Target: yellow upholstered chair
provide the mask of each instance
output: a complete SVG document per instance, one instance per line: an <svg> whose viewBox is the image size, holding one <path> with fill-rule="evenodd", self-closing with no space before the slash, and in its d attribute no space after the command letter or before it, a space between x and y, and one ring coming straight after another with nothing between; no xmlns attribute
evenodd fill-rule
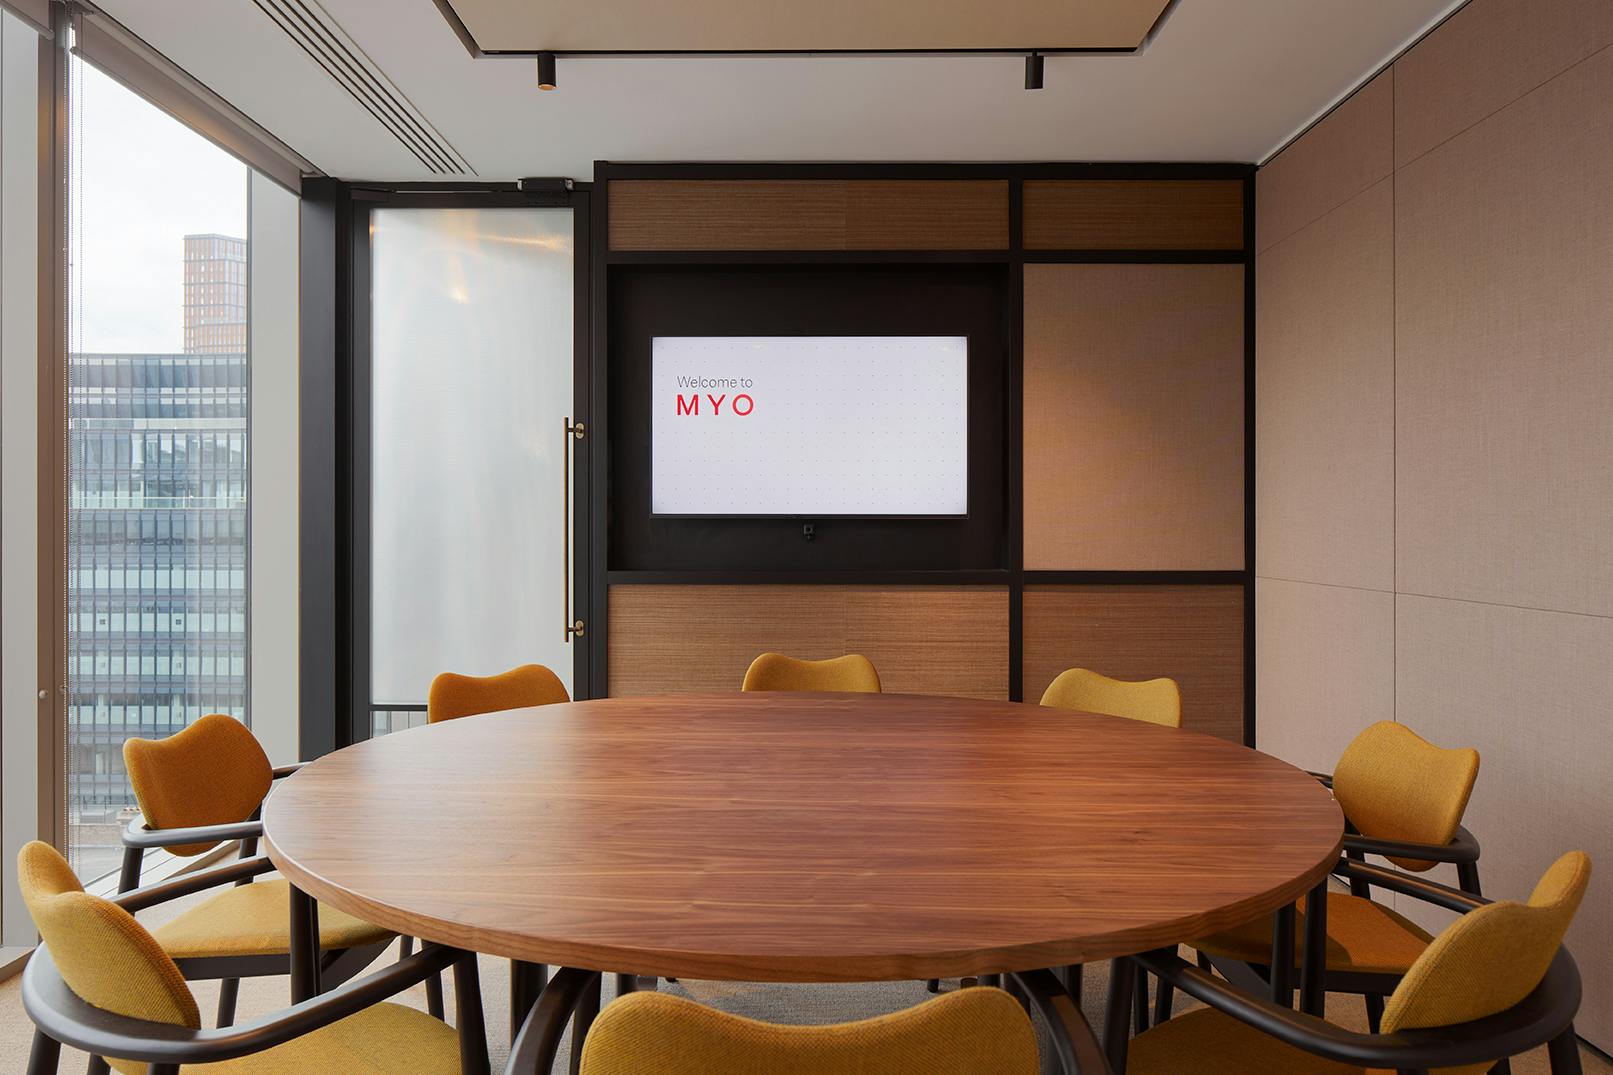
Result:
<svg viewBox="0 0 1613 1075"><path fill-rule="evenodd" d="M124 855L119 890L126 893L138 886L144 851L159 846L183 856L199 855L228 840L240 840L243 860L254 855L262 829L256 815L275 778L297 768L274 769L250 730L229 716L213 713L164 740L128 739L123 746L125 765L141 813L123 833ZM157 927L153 935L168 956L190 977L222 979L218 1013L219 1026L233 1021L239 978L289 973L290 930L288 881L276 879L229 887ZM323 908L319 916L321 948L335 960L327 970L328 980L341 981L372 961L394 935L333 908Z"/></svg>
<svg viewBox="0 0 1613 1075"><path fill-rule="evenodd" d="M1072 668L1063 672L1048 686L1041 699L1041 705L1055 708L1084 711L1123 717L1176 728L1181 727L1181 699L1177 683L1171 678L1158 678L1145 681L1127 681L1114 679L1086 669Z"/></svg>
<svg viewBox="0 0 1613 1075"><path fill-rule="evenodd" d="M18 857L19 886L43 941L26 970L23 988L25 1006L38 1026L28 1075L48 1075L56 1071L63 1042L95 1054L115 1056L110 1065L128 1075L164 1070L239 1075L300 1075L327 1072L349 1075L460 1075L461 1071L486 1070L486 1036L461 1035L441 1021L414 1009L380 1001L451 965L466 996L459 1004L460 1025L481 1028L480 997L474 976L474 956L434 946L361 982L349 983L299 1009L236 1028L202 1030L199 1009L181 971L159 941L119 904L85 893L65 860L51 846L36 841L24 847ZM187 891L228 880L203 873L186 877Z"/></svg>
<svg viewBox="0 0 1613 1075"><path fill-rule="evenodd" d="M434 678L428 691L428 722L432 723L491 712L569 702L570 697L564 685L552 670L540 664L527 664L500 674L480 677L444 672Z"/></svg>
<svg viewBox="0 0 1613 1075"><path fill-rule="evenodd" d="M1400 723L1379 722L1362 731L1343 753L1330 782L1352 832L1345 839L1346 853L1359 861L1367 854L1383 854L1405 870L1427 871L1438 861L1456 862L1462 889L1478 896L1477 842L1459 826L1477 776L1480 760L1476 750L1437 748ZM1357 880L1349 893L1328 893L1326 911L1327 990L1364 993L1372 1025L1377 1026L1382 1012L1382 998L1424 953L1433 937L1401 913L1371 899L1369 884ZM1190 943L1206 956L1257 965L1271 962L1273 922L1267 917ZM1303 905L1295 915L1296 961L1304 928ZM1167 994L1157 1006L1156 1018L1164 1018L1169 1009Z"/></svg>
<svg viewBox="0 0 1613 1075"><path fill-rule="evenodd" d="M1034 1075L1039 1070L1036 1038L1030 1019L1015 999L998 989L976 988L953 992L904 1011L852 1023L822 1026L775 1025L724 1013L675 996L649 992L631 993L607 1006L589 1030L581 1058L581 1075L752 1075L763 1071L773 1075L891 1075L921 1071L933 1075Z"/></svg>
<svg viewBox="0 0 1613 1075"><path fill-rule="evenodd" d="M1404 893L1468 911L1425 947L1392 993L1382 1014L1383 1039L1345 1032L1317 1019L1239 992L1232 985L1172 956L1143 956L1138 961L1210 1005L1160 1024L1131 1040L1123 1070L1130 1075L1168 1075L1188 1071L1209 1075L1266 1071L1310 1075L1361 1075L1362 1071L1432 1070L1461 1075L1479 1075L1507 1056L1549 1042L1554 1071L1580 1070L1572 1023L1581 988L1572 962L1558 950L1589 883L1592 863L1582 852L1570 852L1551 865L1526 903L1489 903L1456 890L1369 867L1351 867L1367 875L1376 872L1403 879Z"/></svg>
<svg viewBox="0 0 1613 1075"><path fill-rule="evenodd" d="M768 651L755 658L747 670L742 685L742 691L784 691L881 693L881 684L877 671L869 659L857 653L824 660L803 660Z"/></svg>

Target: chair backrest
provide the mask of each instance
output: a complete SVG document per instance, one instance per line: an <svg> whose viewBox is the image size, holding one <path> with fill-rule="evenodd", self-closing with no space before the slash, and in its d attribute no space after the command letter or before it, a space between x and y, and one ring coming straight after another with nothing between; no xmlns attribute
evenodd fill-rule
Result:
<svg viewBox="0 0 1613 1075"><path fill-rule="evenodd" d="M568 702L571 698L564 685L553 671L541 664L527 664L500 674L480 677L444 672L434 678L428 691L428 722L432 723L490 712Z"/></svg>
<svg viewBox="0 0 1613 1075"><path fill-rule="evenodd" d="M238 720L222 714L209 714L174 735L161 740L131 738L124 743L123 754L130 783L149 828L162 829L224 824L246 821L261 804L273 782L272 765L250 730ZM174 846L169 850L180 856L202 854L217 843Z"/></svg>
<svg viewBox="0 0 1613 1075"><path fill-rule="evenodd" d="M1111 678L1086 669L1072 668L1061 673L1048 687L1041 698L1042 706L1099 713L1179 728L1181 724L1180 690L1172 678L1158 678L1145 681L1125 681Z"/></svg>
<svg viewBox="0 0 1613 1075"><path fill-rule="evenodd" d="M1039 1070L1035 1034L1028 1016L1015 999L999 989L980 987L948 993L907 1010L853 1023L813 1026L769 1024L721 1012L679 997L653 992L630 993L607 1006L596 1020L583 1046L582 1075L635 1075L653 1070L658 1075L829 1075L896 1075L919 1071L934 1075L1033 1075Z"/></svg>
<svg viewBox="0 0 1613 1075"><path fill-rule="evenodd" d="M198 1005L174 962L131 914L109 901L85 893L66 860L51 846L36 840L22 847L18 857L18 884L36 926L64 982L81 999L97 1008L129 1018L196 1029L201 1027ZM144 1063L108 1060L114 1068L129 1075L142 1075L148 1069Z"/></svg>
<svg viewBox="0 0 1613 1075"><path fill-rule="evenodd" d="M1383 1032L1452 1026L1503 1012L1522 1002L1540 983L1555 956L1587 888L1591 873L1591 860L1581 851L1564 854L1543 874L1527 904L1506 901L1494 903L1468 913L1444 930L1414 963L1385 1004L1381 1025ZM1442 1071L1480 1074L1489 1068L1488 1063Z"/></svg>
<svg viewBox="0 0 1613 1075"><path fill-rule="evenodd" d="M768 651L754 659L747 670L742 685L742 691L801 691L881 693L881 684L877 671L871 661L861 654L850 654L826 660L803 660Z"/></svg>
<svg viewBox="0 0 1613 1075"><path fill-rule="evenodd" d="M1334 795L1347 818L1364 836L1442 846L1456 834L1478 773L1480 758L1476 750L1441 748L1427 742L1404 725L1383 720L1366 728L1347 747L1336 766L1333 778ZM1431 861L1393 858L1394 863L1409 870L1426 871L1434 865Z"/></svg>

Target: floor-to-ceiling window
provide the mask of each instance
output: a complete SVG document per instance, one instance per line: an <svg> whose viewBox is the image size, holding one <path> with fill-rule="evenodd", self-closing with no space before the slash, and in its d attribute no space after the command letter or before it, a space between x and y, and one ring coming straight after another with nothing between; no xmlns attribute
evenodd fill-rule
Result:
<svg viewBox="0 0 1613 1075"><path fill-rule="evenodd" d="M258 381L294 408L295 361L295 245L296 197L76 54L67 61L67 252L65 425L67 482L65 530L65 828L70 857L82 878L100 877L118 865L120 830L136 812L121 753L128 737L166 737L209 713L224 713L250 725L286 761L297 714L282 704L260 713L253 705L257 622L252 605L258 545L267 539L277 589L295 594L295 527L259 525L295 508L295 485L275 478L295 474L295 411L282 409L259 438ZM294 631L295 615L279 610L274 630ZM277 456L259 465L253 451L262 438ZM255 490L267 473L273 496L260 503ZM284 325L255 326L265 316ZM257 256L266 243L272 263Z"/></svg>

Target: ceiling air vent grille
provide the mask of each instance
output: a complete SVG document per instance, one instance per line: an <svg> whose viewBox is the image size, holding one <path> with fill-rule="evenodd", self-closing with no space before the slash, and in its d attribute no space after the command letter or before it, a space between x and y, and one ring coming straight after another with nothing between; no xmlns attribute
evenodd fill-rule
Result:
<svg viewBox="0 0 1613 1075"><path fill-rule="evenodd" d="M441 175L477 175L468 161L432 126L364 52L314 0L253 0L257 7L431 172Z"/></svg>

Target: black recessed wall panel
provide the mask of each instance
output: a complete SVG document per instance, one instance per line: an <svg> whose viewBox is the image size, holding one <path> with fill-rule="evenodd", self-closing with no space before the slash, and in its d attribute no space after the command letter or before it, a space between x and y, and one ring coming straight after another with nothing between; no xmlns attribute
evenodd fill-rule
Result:
<svg viewBox="0 0 1613 1075"><path fill-rule="evenodd" d="M614 571L905 571L988 570L1006 567L1006 319L1007 265L668 266L618 266L611 269L609 320L609 568ZM936 335L969 337L969 515L958 519L675 518L651 516L651 340L656 336L765 336L770 335ZM810 521L814 539L806 541L801 530Z"/></svg>

